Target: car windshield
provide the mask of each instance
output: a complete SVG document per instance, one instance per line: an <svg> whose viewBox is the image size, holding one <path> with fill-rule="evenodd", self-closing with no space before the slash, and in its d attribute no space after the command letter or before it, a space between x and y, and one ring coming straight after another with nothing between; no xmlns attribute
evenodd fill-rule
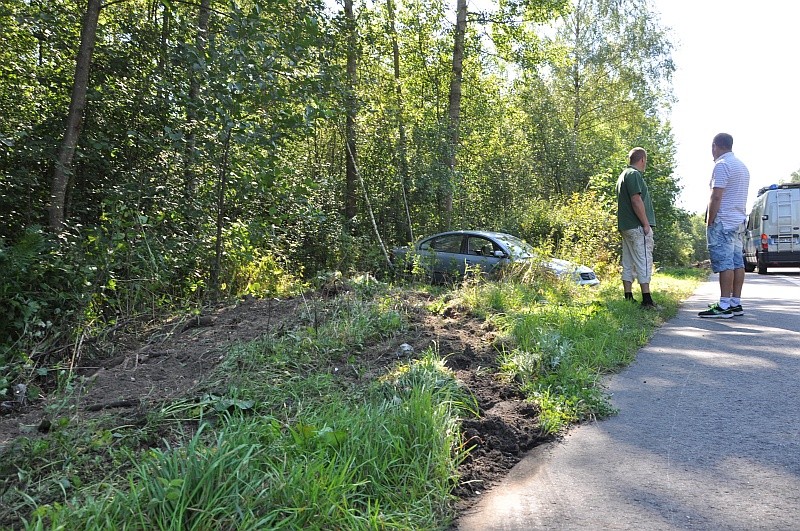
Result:
<svg viewBox="0 0 800 531"><path fill-rule="evenodd" d="M533 247L524 241L514 236L508 235L504 235L496 238L506 245L511 252L511 259L520 259L535 258L535 252Z"/></svg>

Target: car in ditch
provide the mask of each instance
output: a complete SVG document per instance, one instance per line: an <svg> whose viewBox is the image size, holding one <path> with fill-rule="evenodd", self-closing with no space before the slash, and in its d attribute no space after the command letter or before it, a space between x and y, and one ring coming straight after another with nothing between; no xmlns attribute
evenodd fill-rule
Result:
<svg viewBox="0 0 800 531"><path fill-rule="evenodd" d="M479 271L493 277L505 267L516 262L537 262L560 278L568 278L580 285L591 286L601 283L594 271L588 267L557 258L540 258L530 244L515 236L500 232L459 230L439 233L421 239L411 246L394 248L392 254L394 264L406 270L417 264L435 283L463 277L472 271Z"/></svg>

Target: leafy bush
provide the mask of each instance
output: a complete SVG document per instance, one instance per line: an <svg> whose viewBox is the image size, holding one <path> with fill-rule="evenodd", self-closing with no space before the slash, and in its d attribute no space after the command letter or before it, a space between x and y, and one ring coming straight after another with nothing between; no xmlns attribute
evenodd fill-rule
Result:
<svg viewBox="0 0 800 531"><path fill-rule="evenodd" d="M546 245L561 239L563 235L563 228L559 217L553 215L553 204L549 201L540 199L526 202L519 210L509 211L507 219L503 221L504 230L521 237L535 246Z"/></svg>
<svg viewBox="0 0 800 531"><path fill-rule="evenodd" d="M706 237L706 223L703 215L697 214L691 214L683 218L680 223L680 229L690 236L691 248L691 262L697 262L703 261L709 258Z"/></svg>
<svg viewBox="0 0 800 531"><path fill-rule="evenodd" d="M222 292L228 296L239 296L247 294L258 296L291 296L302 290L305 286L300 279L303 271L302 265L296 265L291 271L285 260L279 260L280 252L274 249L261 244L249 228L242 223L234 223L224 236L225 248L221 285Z"/></svg>
<svg viewBox="0 0 800 531"><path fill-rule="evenodd" d="M518 235L535 245L545 248L551 247L556 256L592 266L601 278L608 278L616 275L621 249L614 201L596 190L576 194L559 203L553 203L542 200L530 201L519 211L508 214L505 230ZM655 233L655 261L667 266L685 265L706 259L705 232L702 216L689 214L679 209L674 209L670 214L661 216Z"/></svg>
<svg viewBox="0 0 800 531"><path fill-rule="evenodd" d="M80 246L74 237L68 234L63 235L60 242L43 232L40 228L34 227L27 230L13 246L9 247L0 239L0 330L0 365L29 361L43 351L51 350L63 343L86 304L87 298L85 286L90 282L93 268L82 264L75 249Z"/></svg>
<svg viewBox="0 0 800 531"><path fill-rule="evenodd" d="M621 248L616 216L608 198L594 191L581 194L573 194L558 208L553 209L554 214L561 222L563 237L557 242L558 256L589 265L599 274L607 277L610 268L615 267L618 262Z"/></svg>
<svg viewBox="0 0 800 531"><path fill-rule="evenodd" d="M591 266L601 278L608 276L610 270L615 270L619 260L620 246L615 216L608 199L596 191L574 194L560 202L541 200L533 200L526 203L522 208L507 215L504 229L521 237L545 253Z"/></svg>

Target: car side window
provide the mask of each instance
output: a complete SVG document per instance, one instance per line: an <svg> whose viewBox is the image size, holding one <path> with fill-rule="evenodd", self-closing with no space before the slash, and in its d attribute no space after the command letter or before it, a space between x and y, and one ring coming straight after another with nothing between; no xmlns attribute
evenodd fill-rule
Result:
<svg viewBox="0 0 800 531"><path fill-rule="evenodd" d="M447 235L437 238L430 243L430 248L438 252L451 253L457 254L461 252L462 235Z"/></svg>
<svg viewBox="0 0 800 531"><path fill-rule="evenodd" d="M492 242L485 238L474 236L468 237L468 254L472 255L487 256L491 256L494 249Z"/></svg>

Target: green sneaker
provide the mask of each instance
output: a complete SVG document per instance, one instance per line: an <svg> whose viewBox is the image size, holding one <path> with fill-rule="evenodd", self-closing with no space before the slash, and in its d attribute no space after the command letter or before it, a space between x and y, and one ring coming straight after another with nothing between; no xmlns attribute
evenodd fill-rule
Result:
<svg viewBox="0 0 800 531"><path fill-rule="evenodd" d="M736 316L743 316L744 314L743 307L742 309L741 303L740 305L736 305L729 308L733 315Z"/></svg>
<svg viewBox="0 0 800 531"><path fill-rule="evenodd" d="M702 318L732 318L734 315L730 308L721 308L718 303L715 303L706 310L699 312L698 316Z"/></svg>

